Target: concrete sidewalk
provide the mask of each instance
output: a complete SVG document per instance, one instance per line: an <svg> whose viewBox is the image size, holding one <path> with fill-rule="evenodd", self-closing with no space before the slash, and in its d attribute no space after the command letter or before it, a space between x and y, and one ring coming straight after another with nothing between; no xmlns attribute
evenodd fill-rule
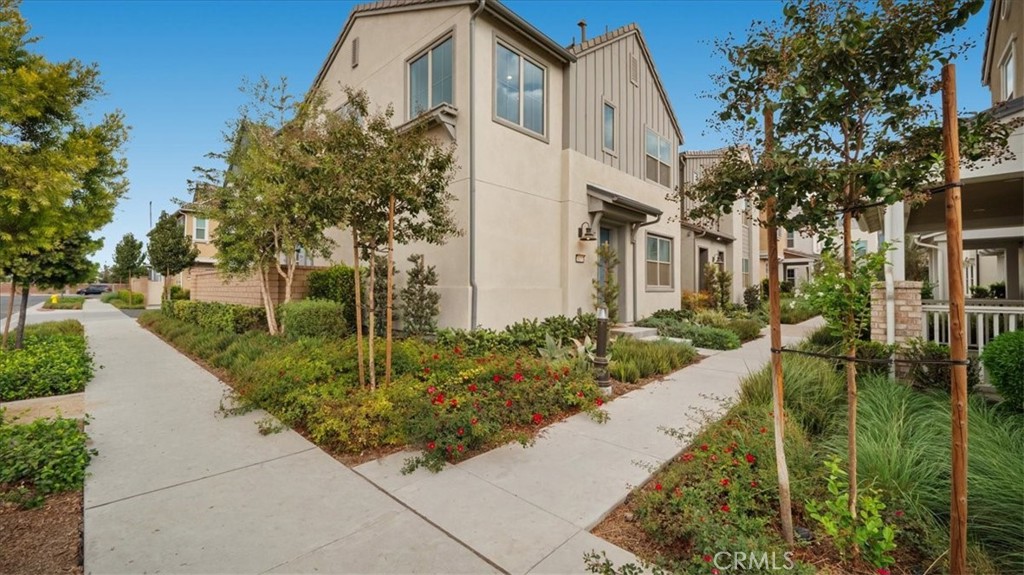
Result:
<svg viewBox="0 0 1024 575"><path fill-rule="evenodd" d="M290 430L267 436L258 435L254 422L265 416L262 412L225 418L217 413L227 388L217 379L109 305L91 301L75 317L83 322L98 365L103 366L86 389L86 409L93 419L88 429L93 445L100 452L90 466L85 491L85 573L261 573L265 572L428 573L486 573L499 571L487 561Z"/></svg>
<svg viewBox="0 0 1024 575"><path fill-rule="evenodd" d="M678 454L683 446L661 430L666 427L692 431L699 427L698 411L720 411L722 399L736 395L742 377L763 367L770 359L770 341L766 336L731 351L700 350L708 358L606 404L611 420L600 425L583 413L551 426L533 447L525 449L513 444L485 453L435 474L423 471L404 477L399 471L408 452L361 465L356 470L453 535L485 555L510 573L585 573L582 555L589 550L606 551L615 564L637 560L630 554L588 533L635 488L649 479L651 470ZM784 344L796 343L820 324L820 319L796 326L784 326ZM515 544L507 541L515 533Z"/></svg>

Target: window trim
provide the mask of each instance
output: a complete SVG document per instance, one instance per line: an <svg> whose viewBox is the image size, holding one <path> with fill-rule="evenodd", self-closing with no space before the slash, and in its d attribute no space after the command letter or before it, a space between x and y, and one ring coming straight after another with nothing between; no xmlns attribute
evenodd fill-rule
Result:
<svg viewBox="0 0 1024 575"><path fill-rule="evenodd" d="M671 292L675 291L675 246L673 237L650 232L646 232L644 248L644 268L645 292ZM647 272L647 263L668 264L670 284L666 286L658 284L654 285L650 284ZM668 242L669 252L667 262L648 259L647 243L652 238Z"/></svg>
<svg viewBox="0 0 1024 575"><path fill-rule="evenodd" d="M205 243L209 241L209 219L204 217L194 216L193 219L193 223L192 238L194 242L201 243ZM197 225L201 220L205 223L202 228L203 232L203 238L198 238L198 230L201 228Z"/></svg>
<svg viewBox="0 0 1024 575"><path fill-rule="evenodd" d="M645 124L644 141L644 176L646 181L652 182L668 189L673 189L674 179L672 164L672 155L677 153L672 151L672 140L665 137L650 127ZM659 140L659 151L662 140L668 144L670 156L668 164L662 162L660 157L651 156L647 151L646 138L648 132L655 135ZM657 179L651 179L647 173L646 158L654 158L659 164L668 168L669 179L667 184L663 184Z"/></svg>
<svg viewBox="0 0 1024 575"><path fill-rule="evenodd" d="M351 43L351 68L356 68L359 64L359 50L360 44L359 37L354 37Z"/></svg>
<svg viewBox="0 0 1024 575"><path fill-rule="evenodd" d="M1000 101L1007 101L1020 95L1015 93L1016 75L1016 61L1017 57L1016 50L1017 36L1011 36L1006 46L1000 59L999 70L1002 92L1000 95ZM1010 71L1014 77L1012 83L1006 81L1007 71Z"/></svg>
<svg viewBox="0 0 1024 575"><path fill-rule="evenodd" d="M786 231L786 249L794 249L795 247L796 233L793 231Z"/></svg>
<svg viewBox="0 0 1024 575"><path fill-rule="evenodd" d="M551 76L549 68L532 52L522 48L502 35L496 33L493 37L491 54L492 58L491 75L491 85L492 89L491 100L492 121L534 138L545 143L550 143L550 84ZM522 82L524 81L523 62L528 61L542 70L544 77L544 96L543 100L544 112L543 133L537 133L521 125L500 117L497 112L497 49L499 45L520 56L520 121L525 117L523 108L525 100L522 96Z"/></svg>
<svg viewBox="0 0 1024 575"><path fill-rule="evenodd" d="M617 106L607 99L603 99L601 109L602 128L601 133L602 149L604 153L617 157L618 130L617 127L618 111ZM612 109L612 148L608 148L605 139L605 121L606 123L605 112L606 108Z"/></svg>
<svg viewBox="0 0 1024 575"><path fill-rule="evenodd" d="M411 65L422 57L426 56L428 64L428 103L432 101L433 77L433 64L430 52L448 40L452 40L452 101L448 104L456 108L457 65L456 40L455 27L451 27L443 32L422 48L411 54L404 62L405 86L404 94L405 102L404 108L407 119L411 120L420 116L423 112L414 116L412 112L412 98ZM435 106L429 106L423 111L426 112Z"/></svg>

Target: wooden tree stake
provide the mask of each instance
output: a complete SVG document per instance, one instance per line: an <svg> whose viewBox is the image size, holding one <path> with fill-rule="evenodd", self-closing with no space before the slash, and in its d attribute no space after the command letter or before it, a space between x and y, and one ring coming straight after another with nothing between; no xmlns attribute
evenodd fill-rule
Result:
<svg viewBox="0 0 1024 575"><path fill-rule="evenodd" d="M386 311L385 375L385 385L390 384L391 380L392 362L393 302L394 270L394 237L395 215L395 195L391 194L389 200L388 241L387 272Z"/></svg>

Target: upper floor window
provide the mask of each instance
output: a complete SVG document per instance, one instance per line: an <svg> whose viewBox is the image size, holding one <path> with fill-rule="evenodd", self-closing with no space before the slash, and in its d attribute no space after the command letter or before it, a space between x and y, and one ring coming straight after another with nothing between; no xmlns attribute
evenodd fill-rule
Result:
<svg viewBox="0 0 1024 575"><path fill-rule="evenodd" d="M646 283L648 288L672 288L672 239L649 234L647 238L646 263Z"/></svg>
<svg viewBox="0 0 1024 575"><path fill-rule="evenodd" d="M543 136L545 119L545 69L519 53L500 43L496 45L495 88L496 101L495 106L497 117Z"/></svg>
<svg viewBox="0 0 1024 575"><path fill-rule="evenodd" d="M787 231L786 248L795 248L795 231Z"/></svg>
<svg viewBox="0 0 1024 575"><path fill-rule="evenodd" d="M606 150L615 152L615 107L608 103L604 103L603 108L603 146Z"/></svg>
<svg viewBox="0 0 1024 575"><path fill-rule="evenodd" d="M197 217L195 219L193 240L198 241L207 241L207 232L208 222L207 218Z"/></svg>
<svg viewBox="0 0 1024 575"><path fill-rule="evenodd" d="M1006 52L1000 65L1000 73L1002 85L1002 101L1013 99L1017 94L1015 89L1016 79L1016 71L1015 56L1016 42L1011 42L1008 47Z"/></svg>
<svg viewBox="0 0 1024 575"><path fill-rule="evenodd" d="M453 100L453 39L449 37L429 49L409 64L410 108L410 117L414 117L427 110L444 103L452 104Z"/></svg>
<svg viewBox="0 0 1024 575"><path fill-rule="evenodd" d="M672 154L670 141L647 128L646 133L646 178L656 182L666 187L671 187L671 160Z"/></svg>

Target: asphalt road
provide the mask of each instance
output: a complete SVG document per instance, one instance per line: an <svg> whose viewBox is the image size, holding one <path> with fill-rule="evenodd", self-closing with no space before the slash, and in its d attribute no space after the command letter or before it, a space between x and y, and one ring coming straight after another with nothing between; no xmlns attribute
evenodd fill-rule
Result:
<svg viewBox="0 0 1024 575"><path fill-rule="evenodd" d="M0 295L0 320L6 317L9 296L5 295ZM29 300L29 307L31 307L46 300L48 296L38 295L30 295ZM15 297L14 310L12 322L15 321L19 312L21 300L21 296L19 295Z"/></svg>

